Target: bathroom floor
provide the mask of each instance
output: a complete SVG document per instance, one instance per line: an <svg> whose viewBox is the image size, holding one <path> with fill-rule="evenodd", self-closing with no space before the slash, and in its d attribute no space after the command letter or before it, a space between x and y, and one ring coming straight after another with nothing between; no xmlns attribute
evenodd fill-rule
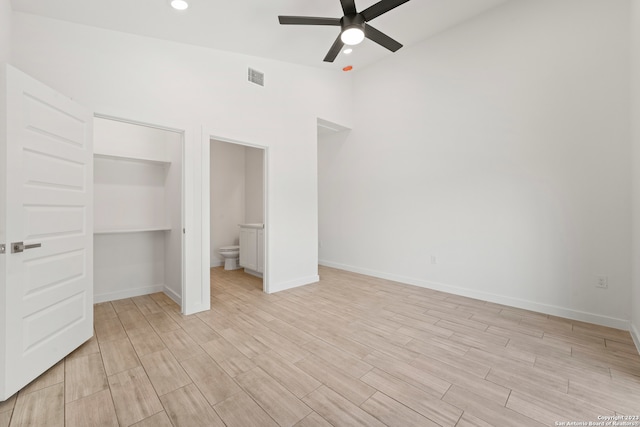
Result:
<svg viewBox="0 0 640 427"><path fill-rule="evenodd" d="M549 426L558 421L597 421L599 416L640 415L640 356L627 332L540 314L327 268L320 268L321 282L271 295L263 294L261 280L241 272L213 268L212 310L192 316L182 316L177 305L161 293L95 305L95 337L0 406L0 426L234 426L465 426Z"/></svg>

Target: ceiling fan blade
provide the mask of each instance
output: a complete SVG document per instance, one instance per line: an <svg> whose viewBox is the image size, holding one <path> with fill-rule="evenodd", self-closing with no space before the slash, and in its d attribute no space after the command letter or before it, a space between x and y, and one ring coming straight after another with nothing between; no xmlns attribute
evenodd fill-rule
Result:
<svg viewBox="0 0 640 427"><path fill-rule="evenodd" d="M340 52L344 44L341 39L340 35L338 35L338 36L325 57L323 61L326 62L333 62L337 56Z"/></svg>
<svg viewBox="0 0 640 427"><path fill-rule="evenodd" d="M361 15L364 17L365 21L369 21L409 1L410 0L382 0L361 12Z"/></svg>
<svg viewBox="0 0 640 427"><path fill-rule="evenodd" d="M278 16L280 24L285 25L318 25L341 26L340 18L313 17L294 16Z"/></svg>
<svg viewBox="0 0 640 427"><path fill-rule="evenodd" d="M340 0L341 2L342 8L345 15L353 15L357 13L356 9L355 2L354 0Z"/></svg>
<svg viewBox="0 0 640 427"><path fill-rule="evenodd" d="M375 42L393 52L395 52L403 46L403 45L390 37L371 26L367 24L365 26L365 37Z"/></svg>

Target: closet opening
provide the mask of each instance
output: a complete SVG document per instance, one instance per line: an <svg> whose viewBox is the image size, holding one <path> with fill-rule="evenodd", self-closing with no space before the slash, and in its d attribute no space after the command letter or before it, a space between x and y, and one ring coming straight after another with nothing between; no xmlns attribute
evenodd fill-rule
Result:
<svg viewBox="0 0 640 427"><path fill-rule="evenodd" d="M141 296L161 292L178 304L183 312L184 260L184 166L184 135L182 131L105 116L96 115L93 122L94 126L94 303Z"/></svg>

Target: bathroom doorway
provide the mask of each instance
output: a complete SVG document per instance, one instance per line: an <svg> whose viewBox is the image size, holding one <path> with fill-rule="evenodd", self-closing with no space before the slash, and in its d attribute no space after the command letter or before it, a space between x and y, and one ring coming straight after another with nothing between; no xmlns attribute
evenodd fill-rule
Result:
<svg viewBox="0 0 640 427"><path fill-rule="evenodd" d="M217 283L221 286L237 285L251 288L255 286L263 291L268 292L267 279L267 254L266 187L267 149L264 147L211 137L209 151L209 221L209 265L211 273L211 284L215 287Z"/></svg>

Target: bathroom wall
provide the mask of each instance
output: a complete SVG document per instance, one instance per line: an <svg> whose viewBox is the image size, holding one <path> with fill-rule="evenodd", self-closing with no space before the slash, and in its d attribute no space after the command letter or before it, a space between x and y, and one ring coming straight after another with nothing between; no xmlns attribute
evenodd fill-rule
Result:
<svg viewBox="0 0 640 427"><path fill-rule="evenodd" d="M222 246L238 245L239 230L238 225L245 222L245 148L240 145L212 140L210 155L210 190L211 198L210 209L211 214L210 265L212 267L223 265L223 259L218 253L218 248Z"/></svg>
<svg viewBox="0 0 640 427"><path fill-rule="evenodd" d="M324 264L468 296L627 329L631 315L631 174L629 122L629 2L593 0L511 1L422 43L407 48L357 73L354 83L355 123L346 141L318 142L319 154L320 212L320 260ZM598 274L608 276L608 289L596 288Z"/></svg>
<svg viewBox="0 0 640 427"><path fill-rule="evenodd" d="M263 164L264 150L251 147L245 147L245 223L264 223L264 205Z"/></svg>
<svg viewBox="0 0 640 427"><path fill-rule="evenodd" d="M212 140L210 156L211 168L210 176L211 212L211 244L210 267L222 266L225 260L217 253L220 246L239 245L238 239L239 233L238 223L263 223L263 215L264 192L263 185L263 156L264 150L257 148L219 141Z"/></svg>

